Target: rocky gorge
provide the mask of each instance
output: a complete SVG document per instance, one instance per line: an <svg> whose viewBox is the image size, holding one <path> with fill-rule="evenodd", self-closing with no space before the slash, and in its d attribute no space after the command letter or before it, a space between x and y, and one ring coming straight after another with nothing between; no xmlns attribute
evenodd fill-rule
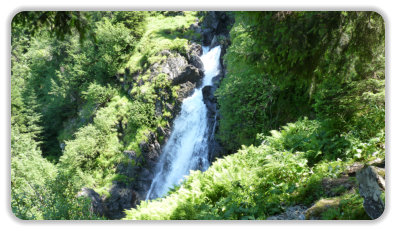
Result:
<svg viewBox="0 0 396 231"><path fill-rule="evenodd" d="M342 220L380 220L386 216L390 164L385 169L386 140L385 21L376 11L74 11L24 11L15 15L11 23L11 180L11 211L17 218L25 220Z"/></svg>
<svg viewBox="0 0 396 231"><path fill-rule="evenodd" d="M124 155L131 161L126 164L122 163L117 166L117 173L134 180L128 183L123 181L113 181L113 185L109 191L110 196L101 196L92 189L88 188L84 188L78 195L88 197L92 200L92 204L91 208L93 212L105 216L110 219L121 219L124 215L123 211L127 209L134 208L144 199L146 195L154 176L154 168L159 159L161 152L171 133L173 120L179 114L181 105L184 99L191 95L194 89L202 84L203 70L203 65L199 56L203 54L201 44L210 48L221 45L221 57L225 54L227 48L230 44L229 33L229 29L233 22L231 17L225 12L214 12L209 12L201 23L191 24L190 29L196 34L201 34L202 41L195 38L191 38L191 43L187 52L184 54L169 50L162 50L159 55L166 58L159 62L153 64L142 72L132 73L126 70L124 76L116 76L118 79L123 78L123 87L128 88L128 92L132 95L133 83L137 83L140 87L146 82L138 77L147 74L150 76L146 81L152 81L154 77L165 73L167 79L171 84L171 86L178 86L177 95L176 99L166 96L161 99L157 99L155 103L155 114L161 116L164 110L169 111L171 115L168 117L168 124L164 127L157 127L156 132L150 132L146 135L146 139L139 143L140 155L134 150L125 150ZM207 107L209 122L209 129L213 133L208 137L209 151L209 158L211 162L225 154L215 136L218 125L219 116L214 93L223 77L226 69L221 58L221 70L220 74L213 78L214 86L206 86L202 90L204 102ZM167 95L172 95L168 89Z"/></svg>

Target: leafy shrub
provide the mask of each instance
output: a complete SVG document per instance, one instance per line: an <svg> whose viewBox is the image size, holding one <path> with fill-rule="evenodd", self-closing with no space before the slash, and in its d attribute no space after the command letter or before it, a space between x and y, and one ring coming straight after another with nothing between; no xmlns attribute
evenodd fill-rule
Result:
<svg viewBox="0 0 396 231"><path fill-rule="evenodd" d="M36 142L32 138L30 134L21 133L17 127L13 125L11 133L11 148L12 146L11 155L11 207L14 214L21 219L42 219L42 215L40 212L39 195L36 188L44 187L46 184L46 180L56 175L56 171L55 166L41 156L41 152Z"/></svg>
<svg viewBox="0 0 396 231"><path fill-rule="evenodd" d="M299 181L306 178L309 174L305 159L287 152L278 152L268 146L252 147L245 147L236 154L218 160L204 173L198 171L192 172L183 184L165 198L143 203L135 210L127 211L127 219L264 219L268 216L282 211L281 202L287 202L286 198L290 197L295 190Z"/></svg>
<svg viewBox="0 0 396 231"><path fill-rule="evenodd" d="M103 78L108 78L114 76L120 69L123 65L126 60L130 57L130 53L133 49L136 43L136 38L131 35L125 25L121 23L112 24L112 23L104 17L104 20L97 23L96 40L95 47L97 47L97 51L90 55L101 58L95 63L95 72L97 76L101 76Z"/></svg>

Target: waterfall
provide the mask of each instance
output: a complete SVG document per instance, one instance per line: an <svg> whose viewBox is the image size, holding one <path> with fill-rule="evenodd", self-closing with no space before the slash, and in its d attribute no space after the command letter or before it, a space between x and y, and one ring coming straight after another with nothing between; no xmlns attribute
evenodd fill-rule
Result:
<svg viewBox="0 0 396 231"><path fill-rule="evenodd" d="M188 175L190 170L199 170L204 171L209 167L208 152L208 136L211 135L208 127L207 108L203 101L202 88L208 85L212 85L212 80L220 71L220 58L221 48L218 46L211 49L208 47L203 47L203 53L201 59L204 66L204 76L202 86L194 90L193 94L189 97L183 100L181 111L174 121L173 125L173 129L169 138L163 150L155 169L155 177L154 177L146 197L146 200L164 196L172 186L179 184L183 180L184 176Z"/></svg>

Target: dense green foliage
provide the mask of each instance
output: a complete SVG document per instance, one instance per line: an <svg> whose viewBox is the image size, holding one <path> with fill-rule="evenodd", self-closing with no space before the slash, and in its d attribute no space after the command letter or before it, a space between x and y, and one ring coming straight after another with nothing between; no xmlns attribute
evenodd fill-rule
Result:
<svg viewBox="0 0 396 231"><path fill-rule="evenodd" d="M81 106L85 103L82 93L88 89L91 83L96 82L101 85L105 85L109 83L114 83L114 76L121 67L128 59L137 41L142 35L142 28L145 24L140 22L145 13L135 12L139 24L135 27L136 31L129 29L117 18L101 16L99 12L92 12L91 18L98 18L97 22L91 20L90 25L95 28L93 32L96 36L79 43L79 34L65 35L65 39L61 40L48 34L46 28L42 28L35 37L29 37L28 25L18 24L18 19L13 25L13 55L16 59L13 63L13 82L24 82L21 87L24 91L26 102L33 103L28 107L35 107L37 112L43 117L40 124L44 131L42 149L45 155L58 158L61 152L57 138L64 122L76 117ZM130 26L130 19L124 23ZM133 15L129 15L131 19ZM18 78L24 80L16 80Z"/></svg>
<svg viewBox="0 0 396 231"><path fill-rule="evenodd" d="M127 177L121 176L116 171L118 164L132 161L124 156L123 151L130 150L140 153L138 144L145 139L148 131L155 131L158 126L166 124L169 117L169 112L164 111L163 116L154 114L155 103L156 99L173 100L177 97L176 88L171 86L166 76L160 74L147 79L150 73L145 70L157 60L158 52L165 49L185 52L188 40L182 37L195 17L193 12L186 12L186 15L165 17L159 12L133 11L135 12L23 12L16 15L12 23L12 48L11 99L12 155L11 176L12 192L12 209L19 218L26 219L95 219L99 217L92 213L90 202L85 198L75 196L84 187L90 187L106 197L114 180L132 181ZM144 73L140 79L146 82L143 86L136 85L130 77L125 74L127 68L127 72L138 70ZM175 27L182 31L176 34L181 37L173 43L173 39L157 33ZM142 52L146 58L132 64L130 60L140 57ZM134 86L131 93L125 87L126 83Z"/></svg>
<svg viewBox="0 0 396 231"><path fill-rule="evenodd" d="M349 164L385 158L385 62L384 21L376 12L233 12L236 20L231 30L231 44L225 55L226 75L216 92L220 114L220 127L217 135L230 155L218 160L205 172L194 171L181 185L177 186L164 198L151 201L142 201L138 208L127 211L127 219L263 219L281 212L289 206L299 204L309 206L321 199L329 197L322 184L324 178L338 178ZM120 12L23 12L15 16L12 23L11 78L11 207L16 216L22 219L105 219L94 214L89 199L77 196L83 187L92 188L103 197L109 197L109 190L115 181L134 182L134 178L121 175L116 168L121 164L137 164L125 155L124 151L132 150L141 156L139 145L151 131L157 133L157 128L169 126L171 113L165 106L158 113L155 103L160 102L175 106L179 86L173 86L164 73L156 69L170 55L180 54L187 57L189 40L201 38L188 28L197 21L198 12ZM321 219L367 219L357 187L350 191L337 187L339 206L323 211Z"/></svg>
<svg viewBox="0 0 396 231"><path fill-rule="evenodd" d="M74 167L81 163L75 159L82 153L75 156L65 155L62 159L72 159L75 163L65 166L67 162L55 165L61 155L65 140L71 140L77 137L77 141L69 141L72 145L67 147L65 154L71 153L78 148L78 140L84 134L94 139L109 138L110 150L119 149L111 135L116 133L109 124L115 121L95 115L120 91L110 86L115 84L110 78L128 57L126 53L131 51L142 33L144 12L135 12L137 21L136 30L126 30L122 18L104 17L98 12L23 12L15 16L12 25L12 77L11 81L12 101L11 110L12 162L11 166L12 208L15 214L22 219L96 219L90 208L90 202L84 198L76 197L77 192L87 185L86 179L79 175L79 169ZM93 131L89 125L95 116L99 129L96 130L98 137L92 137ZM84 139L84 149L87 155L92 155L92 151ZM91 30L93 36L82 36L87 30ZM114 114L102 112L102 117ZM116 116L121 116L126 111L120 111ZM96 151L102 151L101 147L94 147ZM128 20L125 24L131 26L132 21ZM54 34L47 32L55 27ZM103 142L103 148L109 147ZM106 120L107 124L99 123ZM115 151L106 154L112 155ZM128 16L133 19L133 14Z"/></svg>
<svg viewBox="0 0 396 231"><path fill-rule="evenodd" d="M228 149L234 151L242 144L248 145L254 143L256 133L266 133L288 122L296 121L301 116L326 120L329 126L328 130L334 129L336 133L349 131L364 139L368 139L384 128L385 89L384 60L384 23L380 15L374 12L238 12L236 16L235 23L231 31L232 44L228 50L225 59L228 73L217 92L219 98L220 110L222 117L220 124L220 137Z"/></svg>
<svg viewBox="0 0 396 231"><path fill-rule="evenodd" d="M221 115L219 137L230 152L240 149L237 153L218 160L205 172L192 172L182 185L175 187L166 198L142 203L138 208L128 211L126 219L264 219L283 211L289 206L300 204L310 206L320 199L330 197L322 183L325 178L338 178L347 167L355 162L367 162L375 158L385 159L385 118L384 21L376 12L236 12L234 25L231 31L231 44L225 56L227 73L217 92ZM321 219L367 219L358 190L346 191L341 187L331 190L342 195L334 199L339 202L338 206L325 209L320 216ZM257 146L243 146L253 144Z"/></svg>
<svg viewBox="0 0 396 231"><path fill-rule="evenodd" d="M181 186L177 187L165 198L142 203L136 210L127 211L127 219L265 219L269 216L280 213L288 206L296 204L304 204L308 206L326 195L321 183L324 178L336 178L344 171L347 166L357 160L366 161L379 157L384 158L385 152L384 148L377 149L378 153L374 155L366 150L362 151L362 156L357 157L352 149L347 149L348 153L344 160L324 160L312 167L308 164L313 152L318 152L315 147L307 143L300 143L321 130L316 121L304 119L286 126L279 132L274 130L271 136L262 136L263 144L257 147L251 146L244 146L236 153L218 160L205 172L195 171L190 174ZM338 219L367 219L363 207L361 198L357 191L343 193L342 202L336 213L331 215L329 210L323 218L334 219L337 215ZM384 144L384 136L379 136L376 140L366 146L375 146L379 144Z"/></svg>

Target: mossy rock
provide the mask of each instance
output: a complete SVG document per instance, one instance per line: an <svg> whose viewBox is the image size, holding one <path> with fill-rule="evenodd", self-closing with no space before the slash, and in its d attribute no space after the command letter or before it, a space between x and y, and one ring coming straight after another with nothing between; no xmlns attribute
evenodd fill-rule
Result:
<svg viewBox="0 0 396 231"><path fill-rule="evenodd" d="M307 210L305 215L307 220L316 220L321 218L323 213L328 210L331 209L337 209L339 206L341 199L337 197L338 198L332 198L322 199L315 203L312 207Z"/></svg>

